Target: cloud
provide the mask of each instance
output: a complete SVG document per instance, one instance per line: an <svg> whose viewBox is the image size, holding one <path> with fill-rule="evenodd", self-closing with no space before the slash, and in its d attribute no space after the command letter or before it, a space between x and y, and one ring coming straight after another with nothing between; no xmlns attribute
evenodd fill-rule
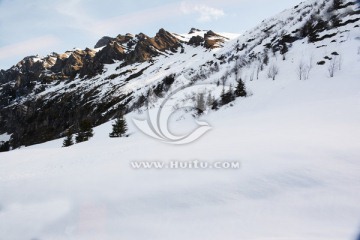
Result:
<svg viewBox="0 0 360 240"><path fill-rule="evenodd" d="M200 22L208 22L219 19L221 17L225 16L224 10L211 7L204 4L191 4L186 2L182 2L181 5L181 12L184 14L191 14L196 13L200 15L197 19Z"/></svg>
<svg viewBox="0 0 360 240"><path fill-rule="evenodd" d="M29 54L33 54L40 50L44 49L48 49L56 45L60 42L59 39L56 38L52 36L43 36L35 38L34 38L24 41L8 45L0 48L0 59L4 59L9 58L15 56L24 56Z"/></svg>

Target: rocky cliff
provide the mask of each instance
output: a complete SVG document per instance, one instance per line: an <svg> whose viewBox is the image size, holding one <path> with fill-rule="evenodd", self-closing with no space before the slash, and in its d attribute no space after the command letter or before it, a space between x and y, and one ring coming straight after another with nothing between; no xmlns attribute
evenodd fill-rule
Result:
<svg viewBox="0 0 360 240"><path fill-rule="evenodd" d="M96 44L94 49L86 48L85 50L75 49L61 54L53 53L45 57L31 56L25 58L9 69L0 71L0 133L7 132L12 134L12 146L16 147L38 143L53 139L62 135L64 131L70 128L76 129L78 122L84 119L90 119L95 125L110 119L114 113L113 106L126 99L125 103L131 100L131 94L116 94L109 98L95 103L91 100L98 98L99 91L94 84L104 72L107 64L119 63L117 69L121 75L131 78L141 75L142 71L137 72L133 69L127 69L126 66L151 62L158 56L165 56L181 52L188 43L178 38L164 29L160 29L154 37L150 37L142 33L135 35L130 34L120 35L114 38L106 36L100 39ZM48 87L65 86L63 94L47 92ZM87 81L88 87L78 88L78 81ZM114 75L107 77L110 79L118 76Z"/></svg>

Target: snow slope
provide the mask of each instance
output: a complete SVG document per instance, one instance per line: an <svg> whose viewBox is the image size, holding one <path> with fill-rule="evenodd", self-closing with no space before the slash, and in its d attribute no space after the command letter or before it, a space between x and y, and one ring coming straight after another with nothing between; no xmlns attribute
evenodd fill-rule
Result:
<svg viewBox="0 0 360 240"><path fill-rule="evenodd" d="M212 126L212 130L191 144L176 146L157 141L145 135L133 125L132 118L145 118L145 111L133 112L127 115L130 137L110 140L111 121L95 128L95 136L90 141L61 149L61 139L0 154L0 239L110 239L230 239L267 240L271 239L302 240L321 240L356 239L360 231L360 127L360 80L359 30L349 24L338 31L349 30L347 34L336 36L337 42L326 39L315 44L308 44L304 41L296 41L286 56L285 62L279 54L270 57L270 64L256 77L250 80L256 65L247 65L240 71L251 97L241 98L217 111L211 111L201 118ZM190 68L198 69L211 58L214 52L208 52L195 56L189 62L186 58L196 53L196 49L188 47L183 56L162 56L157 59L157 64L147 69L140 78L130 81L126 87L130 90L138 89L138 96L147 91L144 87L180 69L186 69L176 79L175 86L180 87L186 83ZM130 163L134 161L168 161L241 161L241 168L228 170L170 169L157 170L133 169ZM222 66L219 71L198 82L200 92L202 84L215 86L212 92L218 96L222 88L216 86L216 81L233 67L234 61ZM328 71L329 61L324 65L315 64L335 51L341 55L340 69L332 79ZM192 115L180 112L182 120L172 119L171 128L181 132L195 127ZM262 32L258 28L232 41L215 55L231 55L236 45ZM297 71L300 61L313 64L308 79L300 81ZM279 66L280 71L275 81L267 78L267 68L272 64ZM107 66L109 76L115 69L115 64ZM114 79L113 85L121 84L121 79ZM286 19L290 11L279 14ZM264 47L257 47L254 51L262 52ZM236 83L230 76L227 84ZM338 38L347 38L341 44ZM158 65L167 70L157 70Z"/></svg>
<svg viewBox="0 0 360 240"><path fill-rule="evenodd" d="M112 139L107 137L112 126L107 123L95 129L95 137L88 142L65 148L60 148L61 140L46 143L2 154L0 162L0 235L11 239L221 239L354 239L359 229L360 219L360 168L359 161L360 155L359 130L360 110L359 105L360 83L356 77L360 74L357 62L344 64L344 70L332 79L323 74L303 82L283 75L276 81L266 79L247 83L254 95L248 98L237 100L234 106L212 113L204 118L212 125L213 130L194 143L183 146L172 146L148 138L131 125L131 117L139 117L135 113L127 116L131 134L130 138ZM205 161L241 161L241 170L135 170L130 167L130 161L189 161L195 159ZM190 124L191 118L174 124L185 125Z"/></svg>

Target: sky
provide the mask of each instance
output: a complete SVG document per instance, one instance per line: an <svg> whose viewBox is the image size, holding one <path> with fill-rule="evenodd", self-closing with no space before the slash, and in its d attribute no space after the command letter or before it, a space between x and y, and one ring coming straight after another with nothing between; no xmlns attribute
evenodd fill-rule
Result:
<svg viewBox="0 0 360 240"><path fill-rule="evenodd" d="M159 29L163 28L170 32L187 33L193 27L204 30L211 30L219 32L241 33L258 25L261 21L298 4L302 0L160 0L125 0L54 0L50 1L44 0L0 0L0 69L7 69L14 65L26 56L36 55L45 56L53 51L59 53L76 48L93 48L97 41L103 36L115 36L128 33L136 34L141 32L153 37Z"/></svg>

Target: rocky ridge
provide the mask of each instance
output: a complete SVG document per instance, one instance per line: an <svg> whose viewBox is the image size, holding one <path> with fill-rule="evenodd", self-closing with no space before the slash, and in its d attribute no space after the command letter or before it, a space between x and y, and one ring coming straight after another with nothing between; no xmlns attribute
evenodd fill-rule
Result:
<svg viewBox="0 0 360 240"><path fill-rule="evenodd" d="M184 46L190 43L179 39L174 35L161 28L153 38L141 33L134 35L130 34L120 35L114 38L105 36L96 43L94 49L74 49L61 54L52 53L45 57L33 56L26 57L8 70L0 70L0 132L8 132L12 134L13 147L38 143L51 139L62 134L65 129L75 125L84 118L89 118L97 124L108 120L112 113L102 114L116 103L127 96L115 96L106 102L98 103L95 111L88 103L88 98L94 97L98 93L98 89L86 90L86 98L82 99L82 94L75 92L76 84L75 79L95 79L106 71L105 65L121 62L117 69L120 71L130 65L152 62L155 57L183 52ZM62 84L69 84L67 92L60 96L53 93L54 99L49 100L44 97L39 97L48 87ZM133 70L124 70L124 76L130 74ZM137 74L127 76L133 79Z"/></svg>

